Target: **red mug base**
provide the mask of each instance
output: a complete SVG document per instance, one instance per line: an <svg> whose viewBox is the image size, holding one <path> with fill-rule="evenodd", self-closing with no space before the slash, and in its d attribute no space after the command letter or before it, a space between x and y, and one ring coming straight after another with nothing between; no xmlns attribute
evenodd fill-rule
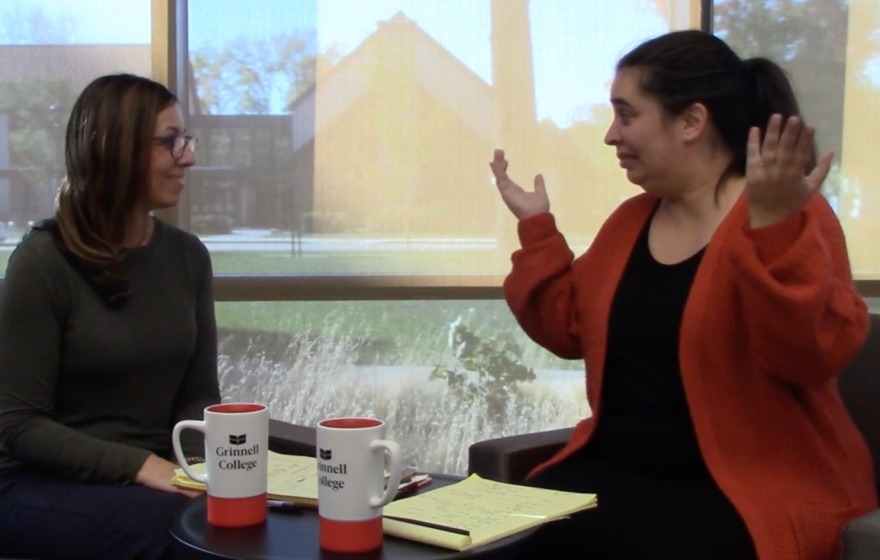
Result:
<svg viewBox="0 0 880 560"><path fill-rule="evenodd" d="M207 519L209 524L221 527L241 527L257 525L265 522L267 515L267 495L264 493L256 496L245 498L221 498L208 495L207 500Z"/></svg>
<svg viewBox="0 0 880 560"><path fill-rule="evenodd" d="M321 549L331 552L344 553L355 553L372 551L381 548L383 540L382 517L360 521L337 521L319 517L319 537Z"/></svg>

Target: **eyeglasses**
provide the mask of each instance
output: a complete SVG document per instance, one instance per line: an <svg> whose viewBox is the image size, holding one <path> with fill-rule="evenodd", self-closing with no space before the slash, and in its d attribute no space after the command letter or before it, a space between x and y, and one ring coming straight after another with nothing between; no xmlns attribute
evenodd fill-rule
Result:
<svg viewBox="0 0 880 560"><path fill-rule="evenodd" d="M167 135L152 138L158 144L167 148L174 159L178 159L182 157L187 148L194 152L198 141L197 137L190 135Z"/></svg>

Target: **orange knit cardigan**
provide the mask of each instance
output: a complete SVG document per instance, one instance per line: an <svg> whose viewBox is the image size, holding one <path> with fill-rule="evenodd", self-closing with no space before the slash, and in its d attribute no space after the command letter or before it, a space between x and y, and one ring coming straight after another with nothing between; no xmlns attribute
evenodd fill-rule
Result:
<svg viewBox="0 0 880 560"><path fill-rule="evenodd" d="M705 252L688 297L681 324L679 353L681 374L700 449L713 478L744 519L761 560L830 560L840 557L842 527L848 520L877 507L871 460L865 443L846 411L838 393L836 377L863 344L868 328L867 308L853 286L841 225L823 196L816 193L793 217L763 229L749 229L746 197L741 197L715 232ZM534 474L565 459L588 442L602 416L601 399L608 319L613 296L638 235L658 203L658 199L643 193L623 203L604 224L588 251L576 260L548 212L519 222L518 229L522 248L512 255L513 267L504 284L506 300L521 326L535 341L561 357L585 359L587 396L593 415L578 424L568 444L550 460L535 469Z"/></svg>

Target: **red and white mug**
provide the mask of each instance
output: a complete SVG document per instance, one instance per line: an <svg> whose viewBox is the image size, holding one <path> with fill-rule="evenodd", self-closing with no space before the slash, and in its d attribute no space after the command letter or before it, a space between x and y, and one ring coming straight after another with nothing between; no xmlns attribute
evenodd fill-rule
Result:
<svg viewBox="0 0 880 560"><path fill-rule="evenodd" d="M386 427L383 421L371 418L349 418L322 419L317 426L318 503L320 548L330 552L347 553L365 552L381 548L383 539L382 508L395 497L401 479L402 459L400 447L396 442L385 439ZM386 486L385 475L386 469L389 474Z"/></svg>
<svg viewBox="0 0 880 560"><path fill-rule="evenodd" d="M204 412L204 420L186 420L176 423L172 433L172 442L177 461L189 477L207 485L207 516L209 524L225 527L239 527L255 525L265 522L267 515L268 450L269 414L266 405L251 403L225 403L208 406ZM206 473L202 474L192 470L183 453L180 441L181 432L187 429L201 431L205 436L205 451Z"/></svg>

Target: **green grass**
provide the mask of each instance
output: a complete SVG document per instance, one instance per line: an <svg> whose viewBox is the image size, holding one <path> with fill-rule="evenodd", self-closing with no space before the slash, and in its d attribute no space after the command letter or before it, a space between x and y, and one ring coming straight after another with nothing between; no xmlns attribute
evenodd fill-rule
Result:
<svg viewBox="0 0 880 560"><path fill-rule="evenodd" d="M313 340L330 340L354 344L356 355L352 359L358 364L428 365L448 362L451 356L449 345L449 328L453 321L460 320L478 335L502 332L510 332L523 349L523 362L532 367L544 369L581 369L581 361L563 360L555 357L529 340L516 323L503 301L469 301L447 300L429 301L409 300L405 301L280 302L219 302L216 307L221 344L230 353L242 352L244 347L257 348L269 355L289 354L290 341L298 336Z"/></svg>
<svg viewBox="0 0 880 560"><path fill-rule="evenodd" d="M274 302L261 303L253 302L219 302L217 306L218 323L227 328L254 331L285 332L308 332L336 322L341 317L349 317L338 329L340 334L353 335L366 330L378 338L405 338L407 334L424 329L443 330L453 320L460 316L471 316L473 325L479 327L510 323L512 317L502 301L436 301L406 300L408 301Z"/></svg>
<svg viewBox="0 0 880 560"><path fill-rule="evenodd" d="M282 274L305 275L436 274L503 274L509 267L509 259L493 251L388 251L327 252L311 252L298 256L292 256L286 252L212 252L212 261L216 274Z"/></svg>

